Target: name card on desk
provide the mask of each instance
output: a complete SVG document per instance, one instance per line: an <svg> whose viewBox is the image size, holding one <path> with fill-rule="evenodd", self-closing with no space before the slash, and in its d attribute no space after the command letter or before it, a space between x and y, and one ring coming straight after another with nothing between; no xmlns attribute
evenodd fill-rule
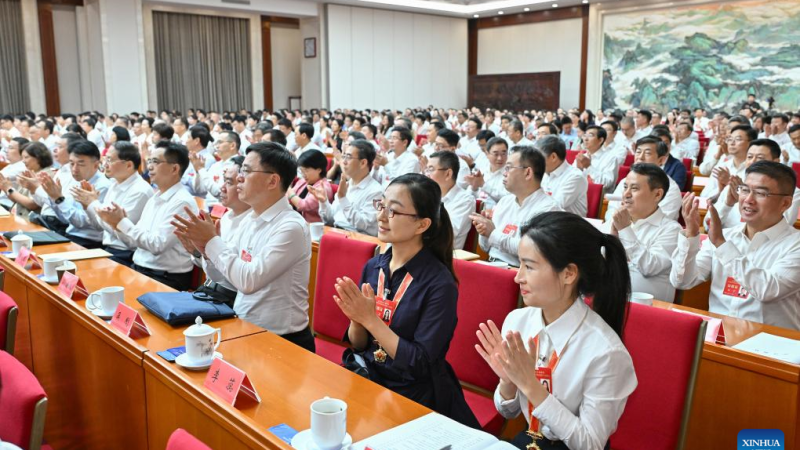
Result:
<svg viewBox="0 0 800 450"><path fill-rule="evenodd" d="M221 204L218 203L213 206L210 211L210 214L213 219L219 219L227 212L228 208L227 208Z"/></svg>
<svg viewBox="0 0 800 450"><path fill-rule="evenodd" d="M68 298L76 300L80 300L88 298L88 291L78 276L69 272L64 272L58 286L57 290Z"/></svg>
<svg viewBox="0 0 800 450"><path fill-rule="evenodd" d="M691 312L678 309L672 309L672 310L680 313L694 315L703 319L707 324L705 339L706 342L719 344L724 346L726 342L725 338L724 329L722 324L722 320L720 319Z"/></svg>
<svg viewBox="0 0 800 450"><path fill-rule="evenodd" d="M142 336L148 336L151 334L142 317L137 311L124 303L118 303L117 307L111 319L111 326L121 332L126 336L132 336L132 332Z"/></svg>
<svg viewBox="0 0 800 450"><path fill-rule="evenodd" d="M31 253L27 247L21 247L15 260L15 263L24 268L31 261L31 269L41 269L42 265L38 258L35 254Z"/></svg>
<svg viewBox="0 0 800 450"><path fill-rule="evenodd" d="M204 384L204 386L219 396L233 407L240 396L244 396L253 399L260 404L261 400L245 372L229 363L219 358L215 358L207 374Z"/></svg>

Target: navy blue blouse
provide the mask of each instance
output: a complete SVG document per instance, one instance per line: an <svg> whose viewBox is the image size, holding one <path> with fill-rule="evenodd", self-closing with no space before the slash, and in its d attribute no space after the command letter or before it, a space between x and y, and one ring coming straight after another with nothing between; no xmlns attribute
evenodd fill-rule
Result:
<svg viewBox="0 0 800 450"><path fill-rule="evenodd" d="M386 298L392 301L407 272L414 278L394 313L390 327L400 337L395 359L387 356L385 363L376 363L373 353L378 347L370 335L368 347L361 352L366 362L371 380L432 409L468 425L479 427L464 399L462 390L453 370L445 358L457 324L457 309L458 287L450 271L429 250L424 248L402 267L392 274L389 269L392 253L391 247L387 252L368 261L363 270L360 284L369 283L376 292L380 268L385 272L385 288L390 290Z"/></svg>

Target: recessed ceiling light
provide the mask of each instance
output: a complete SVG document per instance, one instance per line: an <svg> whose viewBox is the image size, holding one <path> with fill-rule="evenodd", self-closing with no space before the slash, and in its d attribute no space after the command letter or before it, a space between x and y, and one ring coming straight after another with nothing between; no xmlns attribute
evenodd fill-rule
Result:
<svg viewBox="0 0 800 450"><path fill-rule="evenodd" d="M528 12L531 10L529 9L531 8L528 7L524 8L525 13L526 12Z"/></svg>
<svg viewBox="0 0 800 450"><path fill-rule="evenodd" d="M473 16L474 18L478 18L481 16L478 14L474 14Z"/></svg>
<svg viewBox="0 0 800 450"><path fill-rule="evenodd" d="M582 3L584 4L588 4L589 2L589 0L583 0Z"/></svg>
<svg viewBox="0 0 800 450"><path fill-rule="evenodd" d="M559 6L557 5L559 4L556 3L552 4L553 9L554 8L556 8Z"/></svg>
<svg viewBox="0 0 800 450"><path fill-rule="evenodd" d="M504 13L504 11L498 11L499 16L500 15L503 15Z"/></svg>

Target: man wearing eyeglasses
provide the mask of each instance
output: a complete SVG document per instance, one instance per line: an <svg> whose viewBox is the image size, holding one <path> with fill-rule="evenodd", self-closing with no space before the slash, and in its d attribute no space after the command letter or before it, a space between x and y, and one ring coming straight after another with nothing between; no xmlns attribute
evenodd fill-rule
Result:
<svg viewBox="0 0 800 450"><path fill-rule="evenodd" d="M479 241L481 248L488 252L491 262L501 262L519 268L519 261L517 253L520 239L520 230L525 223L540 213L561 210L556 203L541 187L541 181L545 172L545 158L539 151L529 146L513 147L503 171L505 188L511 193L498 202L490 219L480 214L474 214L470 216L480 236Z"/></svg>
<svg viewBox="0 0 800 450"><path fill-rule="evenodd" d="M757 161L747 168L744 183L738 186L739 207L744 224L723 230L722 223L713 205L709 207L710 220L707 240L701 244L699 207L694 195L690 194L684 198L682 210L687 228L678 236L678 246L672 256L673 265L669 280L678 289L689 289L711 279L708 311L800 331L800 232L785 220L784 213L791 207L793 194L796 184L796 175L792 169L774 161Z"/></svg>
<svg viewBox="0 0 800 450"><path fill-rule="evenodd" d="M459 140L458 134L451 130L442 129L444 130L439 131L434 143L435 152L448 151L455 154ZM466 176L470 174L470 167L464 159L463 157L458 157L459 169L457 175L456 183L461 189L465 188L468 184L466 181ZM420 160L423 170L427 165L427 155L420 156Z"/></svg>
<svg viewBox="0 0 800 450"><path fill-rule="evenodd" d="M735 227L742 223L742 218L739 206L739 192L744 183L739 176L731 176L730 182L721 193L718 200L714 205L718 212L723 228ZM745 164L749 167L759 161L767 161L780 162L781 154L781 148L778 143L770 139L756 139L750 143ZM794 188L792 206L784 212L784 216L789 224L793 225L798 218L798 211L800 207L800 189ZM711 216L707 215L705 219L707 228Z"/></svg>
<svg viewBox="0 0 800 450"><path fill-rule="evenodd" d="M332 204L324 189L315 189L309 186L309 192L315 196L319 203L319 215L327 225L333 225L337 227L377 237L378 229L376 215L373 205L373 200L381 198L383 191L382 185L370 175L376 155L375 150L371 143L363 139L355 139L345 148L342 160L342 179Z"/></svg>
<svg viewBox="0 0 800 450"><path fill-rule="evenodd" d="M127 211L117 203L96 210L97 215L116 232L116 236L131 248L136 248L133 257L133 269L177 290L184 291L191 288L192 270L193 266L188 253L174 234L175 227L170 223L175 214L185 215L186 208L197 214L198 208L195 199L180 183L181 177L190 164L187 147L163 140L157 143L147 162L150 180L157 188L157 192L147 202L137 223L127 216Z"/></svg>
<svg viewBox="0 0 800 450"><path fill-rule="evenodd" d="M509 194L503 183L504 179L504 168L507 162L508 156L508 145L504 138L498 137L492 137L488 142L482 159L486 161L478 170L465 176L465 181L470 188L472 195L483 202L485 208L491 210L497 203L500 199Z"/></svg>
<svg viewBox="0 0 800 450"><path fill-rule="evenodd" d="M545 136L536 142L535 147L545 156L545 173L542 183L542 187L547 194L551 196L558 206L565 211L573 213L582 217L586 217L588 207L587 198L588 182L581 172L566 161L566 147L563 141L555 136Z"/></svg>
<svg viewBox="0 0 800 450"><path fill-rule="evenodd" d="M447 211L454 231L454 249L463 249L469 232L471 223L470 214L475 212L476 202L472 195L457 185L456 180L460 172L459 161L464 162L452 151L440 151L432 154L428 160L425 170L425 175L435 181L441 189L441 200ZM455 131L445 130L456 136Z"/></svg>
<svg viewBox="0 0 800 450"><path fill-rule="evenodd" d="M316 349L308 324L308 286L310 271L311 239L307 222L289 203L286 193L295 177L298 169L296 158L281 145L276 143L258 143L250 145L239 173L237 189L241 200L252 208L237 231L240 237L236 240L227 242L218 234L212 221L188 213L188 219L175 215L173 223L182 239L189 240L238 292L234 304L234 309L239 317L264 328L312 352Z"/></svg>
<svg viewBox="0 0 800 450"><path fill-rule="evenodd" d="M224 174L227 169L233 165L232 159L239 154L240 135L232 131L223 131L219 136L214 143L216 149L215 154L219 159L212 164L208 169L205 168L201 159L196 157L190 157L198 182L202 186L200 190L206 192L205 202L206 206L212 206L218 203L224 181Z"/></svg>
<svg viewBox="0 0 800 450"><path fill-rule="evenodd" d="M741 178L745 174L747 153L751 141L754 141L758 136L758 131L747 125L739 125L732 128L730 135L726 140L727 147L728 159L717 164L712 171L712 179L705 187L699 197L710 199L715 201L723 189L727 186L730 181L731 176L737 176Z"/></svg>
<svg viewBox="0 0 800 450"><path fill-rule="evenodd" d="M593 183L602 184L604 193L613 191L616 184L619 166L619 162L615 154L610 151L604 145L607 138L607 133L601 126L589 126L583 136L583 144L586 150L586 153L579 153L575 160L573 165L582 171L583 175Z"/></svg>

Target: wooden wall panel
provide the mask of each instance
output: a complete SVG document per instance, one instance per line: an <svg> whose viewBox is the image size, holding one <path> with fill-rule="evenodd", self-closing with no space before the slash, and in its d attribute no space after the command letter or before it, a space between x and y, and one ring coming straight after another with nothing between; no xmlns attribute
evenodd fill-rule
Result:
<svg viewBox="0 0 800 450"><path fill-rule="evenodd" d="M555 110L559 107L560 83L560 72L544 72L542 73L510 74L506 75L473 75L469 77L469 105L481 108L495 108L519 111L527 109L544 109Z"/></svg>

